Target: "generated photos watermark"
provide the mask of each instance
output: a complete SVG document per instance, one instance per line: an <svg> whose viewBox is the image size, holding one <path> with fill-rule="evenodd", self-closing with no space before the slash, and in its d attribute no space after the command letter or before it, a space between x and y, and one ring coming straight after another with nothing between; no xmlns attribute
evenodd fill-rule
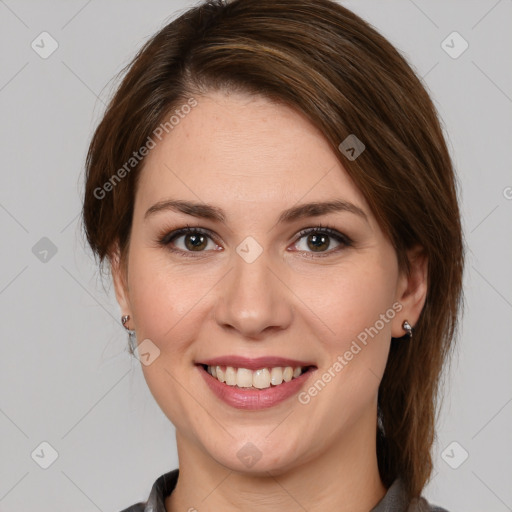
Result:
<svg viewBox="0 0 512 512"><path fill-rule="evenodd" d="M133 152L131 157L100 187L94 189L93 194L95 198L101 200L106 197L107 193L111 192L120 181L148 155L150 151L156 147L156 140L161 141L164 135L169 133L190 113L192 109L198 105L197 99L189 98L186 103L175 109L173 114L166 121L161 123L158 127L153 130L152 135L147 137L145 144L136 151Z"/></svg>
<svg viewBox="0 0 512 512"><path fill-rule="evenodd" d="M334 363L326 370L321 375L308 389L298 394L298 401L305 405L310 403L312 397L317 396L336 375L340 373L349 363L368 343L370 337L372 340L403 308L401 302L395 302L385 313L381 314L378 320L371 326L366 328L357 335L357 340L353 340L349 349L345 351L342 355L338 355Z"/></svg>

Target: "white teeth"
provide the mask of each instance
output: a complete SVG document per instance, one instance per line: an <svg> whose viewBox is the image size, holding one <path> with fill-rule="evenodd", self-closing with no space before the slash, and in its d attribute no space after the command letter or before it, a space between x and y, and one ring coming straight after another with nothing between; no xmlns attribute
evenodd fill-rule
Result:
<svg viewBox="0 0 512 512"><path fill-rule="evenodd" d="M243 368L239 368L236 375L236 383L238 387L251 387L253 384L253 378L252 373L250 370Z"/></svg>
<svg viewBox="0 0 512 512"><path fill-rule="evenodd" d="M271 384L276 385L278 385L282 383L283 379L283 372L281 367L275 367L271 369L270 376L270 380Z"/></svg>
<svg viewBox="0 0 512 512"><path fill-rule="evenodd" d="M262 368L264 369L259 369L253 372L253 386L259 389L262 389L270 387L270 371L266 368Z"/></svg>
<svg viewBox="0 0 512 512"><path fill-rule="evenodd" d="M225 373L220 366L216 366L216 378L221 382L225 382Z"/></svg>
<svg viewBox="0 0 512 512"><path fill-rule="evenodd" d="M221 382L225 382L227 385L234 386L241 388L248 388L253 387L259 389L264 389L281 384L284 382L289 382L294 378L299 377L303 372L302 367L280 367L264 368L254 371L244 368L236 368L229 366L225 367L217 366L207 366L208 373Z"/></svg>
<svg viewBox="0 0 512 512"><path fill-rule="evenodd" d="M225 376L226 384L232 386L236 385L237 375L237 371L235 368L228 366L226 369Z"/></svg>
<svg viewBox="0 0 512 512"><path fill-rule="evenodd" d="M283 372L283 380L286 382L288 382L292 380L293 374L293 369L290 367L286 367Z"/></svg>

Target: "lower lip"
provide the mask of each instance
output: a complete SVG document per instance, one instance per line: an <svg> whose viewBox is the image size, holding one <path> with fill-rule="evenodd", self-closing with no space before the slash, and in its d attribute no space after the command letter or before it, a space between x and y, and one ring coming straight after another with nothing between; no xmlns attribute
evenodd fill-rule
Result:
<svg viewBox="0 0 512 512"><path fill-rule="evenodd" d="M201 365L197 365L200 372L209 387L215 395L227 404L235 408L252 410L269 408L278 404L298 393L306 381L314 371L314 369L309 370L300 376L282 384L261 390L240 388L235 386L231 386L221 382L209 374Z"/></svg>

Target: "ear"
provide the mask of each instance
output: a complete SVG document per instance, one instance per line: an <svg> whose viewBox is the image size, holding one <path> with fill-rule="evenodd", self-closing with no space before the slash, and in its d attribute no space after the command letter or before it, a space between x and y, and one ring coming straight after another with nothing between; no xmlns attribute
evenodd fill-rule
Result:
<svg viewBox="0 0 512 512"><path fill-rule="evenodd" d="M115 290L116 298L121 310L121 315L131 315L131 307L129 299L129 295L127 273L126 265L122 263L119 246L117 246L109 258L111 272Z"/></svg>
<svg viewBox="0 0 512 512"><path fill-rule="evenodd" d="M408 274L404 269L399 277L397 289L397 301L403 306L399 313L395 318L392 325L392 337L398 338L404 336L406 333L402 326L403 321L407 320L411 326L415 326L418 320L426 300L428 285L428 259L422 246L417 245L407 251L410 269Z"/></svg>

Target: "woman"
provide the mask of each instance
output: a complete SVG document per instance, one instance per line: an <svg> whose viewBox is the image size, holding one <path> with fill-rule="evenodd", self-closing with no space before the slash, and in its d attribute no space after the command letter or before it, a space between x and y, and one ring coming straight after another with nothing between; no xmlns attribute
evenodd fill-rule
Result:
<svg viewBox="0 0 512 512"><path fill-rule="evenodd" d="M442 511L420 496L433 468L431 457L440 374L452 348L461 297L463 247L454 172L432 101L412 70L390 43L356 15L330 0L236 0L230 3L208 2L190 10L158 32L137 54L95 133L88 152L83 217L88 241L101 262L110 265L123 323L142 363L145 379L157 403L175 427L180 468L158 477L147 501L132 506L126 511L230 510Z"/></svg>

